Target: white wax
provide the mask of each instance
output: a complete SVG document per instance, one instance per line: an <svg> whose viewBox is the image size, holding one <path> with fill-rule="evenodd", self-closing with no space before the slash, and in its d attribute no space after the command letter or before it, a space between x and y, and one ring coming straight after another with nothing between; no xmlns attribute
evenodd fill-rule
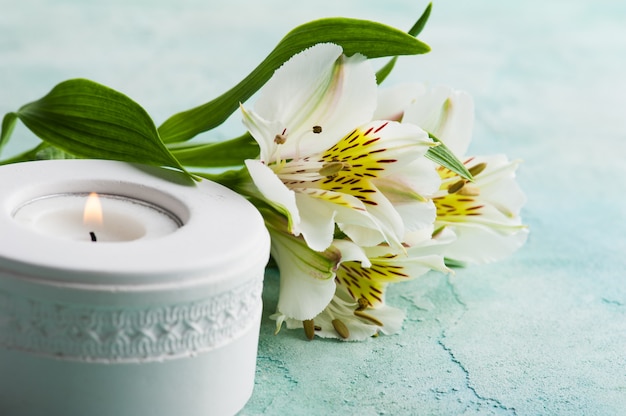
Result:
<svg viewBox="0 0 626 416"><path fill-rule="evenodd" d="M180 221L171 213L153 204L125 196L106 194L100 194L99 197L102 208L102 224L84 222L83 216L88 193L64 193L41 197L27 202L16 210L13 217L17 222L37 232L61 239L78 241L93 242L92 234L98 243L107 242L122 242L156 238L173 233L181 226Z"/></svg>

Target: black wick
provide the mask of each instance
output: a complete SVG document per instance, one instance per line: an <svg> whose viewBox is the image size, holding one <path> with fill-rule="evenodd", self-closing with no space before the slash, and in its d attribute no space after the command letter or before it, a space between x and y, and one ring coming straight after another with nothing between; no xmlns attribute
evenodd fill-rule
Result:
<svg viewBox="0 0 626 416"><path fill-rule="evenodd" d="M91 240L92 242L96 242L97 240L95 233L92 231L90 231L89 234L90 234Z"/></svg>

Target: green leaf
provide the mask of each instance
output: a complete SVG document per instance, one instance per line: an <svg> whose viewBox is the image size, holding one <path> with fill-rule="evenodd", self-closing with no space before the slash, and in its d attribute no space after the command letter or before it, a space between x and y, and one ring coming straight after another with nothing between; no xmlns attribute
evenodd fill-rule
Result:
<svg viewBox="0 0 626 416"><path fill-rule="evenodd" d="M408 32L412 36L417 37L421 32L425 26L430 16L432 8L432 4L430 2L420 17ZM397 57L394 57L376 73L376 78L378 86L386 79L393 69L397 60Z"/></svg>
<svg viewBox="0 0 626 416"><path fill-rule="evenodd" d="M238 107L241 102L245 102L270 79L276 69L297 53L318 43L331 42L342 46L346 55L360 53L370 58L390 56L419 54L428 52L430 48L410 35L399 30L379 23L363 20L343 18L327 18L309 22L294 29L285 36L274 49L244 80L222 95L207 103L187 111L173 115L159 127L159 133L165 142L170 143L188 140L200 133L211 129L223 123Z"/></svg>
<svg viewBox="0 0 626 416"><path fill-rule="evenodd" d="M29 129L43 140L63 151L82 158L108 159L174 168L186 172L180 164L161 141L154 123L144 109L125 95L95 82L83 79L73 79L58 84L45 97L24 106L17 113L19 118Z"/></svg>
<svg viewBox="0 0 626 416"><path fill-rule="evenodd" d="M421 33L425 26L430 16L432 9L432 3L429 3L424 11L418 20L408 32L411 35L416 37Z"/></svg>
<svg viewBox="0 0 626 416"><path fill-rule="evenodd" d="M377 84L380 85L388 76L392 71L395 66L395 64L397 61L397 57L394 57L388 61L382 68L377 71L375 75Z"/></svg>
<svg viewBox="0 0 626 416"><path fill-rule="evenodd" d="M12 133L16 123L18 116L15 112L10 112L5 115L3 119L2 124L0 135L0 153L4 146L8 141Z"/></svg>
<svg viewBox="0 0 626 416"><path fill-rule="evenodd" d="M242 168L237 170L228 170L224 172L218 173L198 172L194 172L194 175L219 183L240 194L246 196L248 196L244 189L252 180L246 168Z"/></svg>
<svg viewBox="0 0 626 416"><path fill-rule="evenodd" d="M465 179L473 181L473 177L463 164L443 142L431 134L428 135L438 144L432 147L427 151L426 156L428 158L434 162L450 170Z"/></svg>
<svg viewBox="0 0 626 416"><path fill-rule="evenodd" d="M255 159L259 154L259 146L249 133L245 134L237 138L226 141L214 143L197 144L181 147L170 148L171 151L181 164L186 166L201 167L225 167L241 165L245 159Z"/></svg>
<svg viewBox="0 0 626 416"><path fill-rule="evenodd" d="M467 267L467 263L457 260L448 258L444 258L444 262L447 267L454 268L463 268Z"/></svg>

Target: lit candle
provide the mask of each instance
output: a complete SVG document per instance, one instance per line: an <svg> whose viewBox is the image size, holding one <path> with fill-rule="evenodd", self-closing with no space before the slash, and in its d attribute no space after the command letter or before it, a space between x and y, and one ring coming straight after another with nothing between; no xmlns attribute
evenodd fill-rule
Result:
<svg viewBox="0 0 626 416"><path fill-rule="evenodd" d="M22 415L47 414L105 416L121 414L164 416L174 415L233 415L241 409L252 393L262 306L261 295L264 271L269 255L270 238L259 213L245 198L214 182L191 183L183 174L169 170L110 161L88 160L57 160L0 166L0 370L0 414ZM102 215L102 225L93 219L88 194L98 192Z"/></svg>
<svg viewBox="0 0 626 416"><path fill-rule="evenodd" d="M126 196L110 194L93 193L68 193L47 195L28 201L17 209L13 216L16 221L37 232L59 238L79 241L118 242L157 238L174 232L183 224L175 215L152 203Z"/></svg>

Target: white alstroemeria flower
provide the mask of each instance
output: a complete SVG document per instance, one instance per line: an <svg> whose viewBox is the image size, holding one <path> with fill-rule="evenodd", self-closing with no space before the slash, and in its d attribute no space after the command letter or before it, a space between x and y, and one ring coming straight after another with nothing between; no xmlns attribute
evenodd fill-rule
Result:
<svg viewBox="0 0 626 416"><path fill-rule="evenodd" d="M271 254L280 271L280 281L279 298L277 308L279 314L286 317L302 321L311 319L317 315L329 304L335 292L336 284L334 279L337 268L341 261L353 260L369 264L369 260L361 249L354 244L342 241L338 241L323 251L315 251L310 248L301 236L294 236L287 230L287 220L273 211L265 209L260 209L271 237Z"/></svg>
<svg viewBox="0 0 626 416"><path fill-rule="evenodd" d="M436 226L451 228L457 236L456 241L450 244L444 253L446 257L462 263L484 263L494 261L507 256L519 248L526 240L529 231L521 222L519 215L521 207L525 202L525 197L515 181L515 172L519 161L509 161L504 155L468 157L464 156L470 143L474 116L474 108L472 98L467 94L444 86L431 89L419 88L415 91L422 92L412 98L410 103L403 111L402 121L416 124L440 139L459 157L474 176L474 183L467 182L446 168L438 167L437 171L442 180L439 190L431 195L437 210ZM399 111L392 108L384 111Z"/></svg>
<svg viewBox="0 0 626 416"><path fill-rule="evenodd" d="M418 174L407 169L411 162L422 157L432 143L424 131L414 125L388 121L371 121L377 98L374 72L363 56L344 57L340 47L332 44L319 44L295 56L279 69L263 89L253 111L242 108L244 123L260 147L260 160L246 160L247 168L256 186L270 204L289 218L289 231L296 235L302 235L311 248L323 252L332 242L336 225L359 246L372 246L383 242L401 248L401 239L405 232L404 213L399 213L387 196L395 194L416 195L416 190L410 188L416 180L406 180L401 186L383 182L393 175L414 179ZM423 198L405 198L403 204L423 206ZM385 191L378 188L380 182Z"/></svg>
<svg viewBox="0 0 626 416"><path fill-rule="evenodd" d="M411 280L431 270L449 272L440 253L442 247L449 243L454 236L451 232L442 232L435 239L431 238L432 228L414 233L411 238L412 245L403 254L393 254L389 246L368 247L363 250L368 257L351 256L338 263L335 270L336 276L334 280L336 287L332 299L317 316L307 319L294 319L279 308L278 312L271 317L277 321L277 332L285 321L289 329L306 327L308 321L309 329L307 335L310 339L315 335L350 340L362 340L379 333L390 334L398 331L404 318L404 313L396 308L389 307L384 301L387 284ZM355 251L352 242L334 240L333 246Z"/></svg>
<svg viewBox="0 0 626 416"><path fill-rule="evenodd" d="M521 223L520 211L526 199L515 180L515 172L519 161L510 161L503 154L494 156L479 156L466 159L464 163L474 177L474 183L469 183L441 166L438 170L443 180L440 190L432 197L437 209L436 226L453 229L457 237L446 249L444 253L447 258L462 263L473 263L478 264L492 262L508 256L521 247L526 241L529 229Z"/></svg>

